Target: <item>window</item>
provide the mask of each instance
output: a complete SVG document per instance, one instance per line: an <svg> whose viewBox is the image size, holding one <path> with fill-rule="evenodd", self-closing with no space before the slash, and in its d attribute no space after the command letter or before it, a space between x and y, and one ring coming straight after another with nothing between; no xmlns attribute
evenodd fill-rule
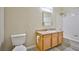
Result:
<svg viewBox="0 0 79 59"><path fill-rule="evenodd" d="M44 26L51 26L52 22L52 18L53 8L51 7L43 7L41 8L42 12L42 19L43 21L42 22Z"/></svg>

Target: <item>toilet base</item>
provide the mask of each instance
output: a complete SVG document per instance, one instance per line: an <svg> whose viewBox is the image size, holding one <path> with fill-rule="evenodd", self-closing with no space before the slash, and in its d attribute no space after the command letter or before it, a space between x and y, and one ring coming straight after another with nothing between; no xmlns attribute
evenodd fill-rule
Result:
<svg viewBox="0 0 79 59"><path fill-rule="evenodd" d="M23 45L18 45L20 46L15 46L13 50L11 51L27 51L27 48Z"/></svg>

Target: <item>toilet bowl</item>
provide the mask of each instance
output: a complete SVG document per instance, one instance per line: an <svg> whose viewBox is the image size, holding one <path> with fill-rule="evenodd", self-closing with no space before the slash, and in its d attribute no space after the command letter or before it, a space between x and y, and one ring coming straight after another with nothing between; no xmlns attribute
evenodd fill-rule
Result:
<svg viewBox="0 0 79 59"><path fill-rule="evenodd" d="M26 51L27 49L23 44L25 43L26 35L27 34L14 34L16 35L11 35L12 45L15 46L12 50L13 51Z"/></svg>
<svg viewBox="0 0 79 59"><path fill-rule="evenodd" d="M17 46L15 48L14 47L12 51L26 51L27 49L24 45L21 45Z"/></svg>

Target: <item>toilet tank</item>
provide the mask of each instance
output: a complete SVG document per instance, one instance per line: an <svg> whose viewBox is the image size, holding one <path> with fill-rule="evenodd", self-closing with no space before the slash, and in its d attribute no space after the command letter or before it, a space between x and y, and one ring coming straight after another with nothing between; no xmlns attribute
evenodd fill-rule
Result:
<svg viewBox="0 0 79 59"><path fill-rule="evenodd" d="M12 44L15 46L19 45L23 45L25 43L26 35L27 34L14 34L16 35L11 35Z"/></svg>

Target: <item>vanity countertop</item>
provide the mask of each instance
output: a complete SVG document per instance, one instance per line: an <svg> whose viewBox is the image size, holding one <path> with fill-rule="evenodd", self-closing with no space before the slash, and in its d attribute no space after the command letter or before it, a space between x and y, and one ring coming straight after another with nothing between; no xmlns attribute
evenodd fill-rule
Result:
<svg viewBox="0 0 79 59"><path fill-rule="evenodd" d="M61 31L53 30L49 30L47 31L37 31L37 33L39 33L43 35L47 34L56 33L54 32L59 32Z"/></svg>

